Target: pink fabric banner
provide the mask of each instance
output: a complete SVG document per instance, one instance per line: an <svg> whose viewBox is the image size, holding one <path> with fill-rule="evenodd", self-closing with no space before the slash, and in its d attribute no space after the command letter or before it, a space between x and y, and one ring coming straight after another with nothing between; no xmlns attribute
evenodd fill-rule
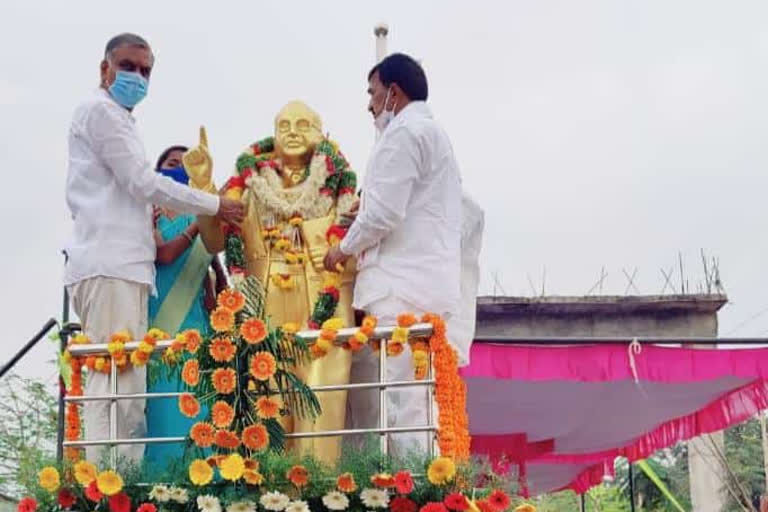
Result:
<svg viewBox="0 0 768 512"><path fill-rule="evenodd" d="M604 474L612 474L614 457L624 456L633 461L647 457L656 451L701 434L719 430L748 419L768 406L768 349L696 349L644 346L638 353L630 354L629 347L619 345L552 347L511 346L475 343L472 348L471 365L461 370L467 384L468 406L473 453L490 455L494 461L505 459L515 465L525 480L525 490L534 495L563 488L583 492L600 482Z"/></svg>

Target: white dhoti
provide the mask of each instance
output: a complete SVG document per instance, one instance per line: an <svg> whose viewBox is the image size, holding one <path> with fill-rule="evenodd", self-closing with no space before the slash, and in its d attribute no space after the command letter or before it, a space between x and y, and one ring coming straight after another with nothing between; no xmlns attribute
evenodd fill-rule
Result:
<svg viewBox="0 0 768 512"><path fill-rule="evenodd" d="M414 426L428 425L428 400L429 386L410 387L388 388L386 392L387 404L387 422L389 427ZM379 426L379 390L375 389L349 390L347 408L347 428L375 428ZM379 326L395 325L397 316L402 313L412 313L419 317L425 313L412 305L393 296L373 302L367 309L367 314L377 317ZM379 377L379 354L375 354L368 346L354 355L350 376L350 383L378 382ZM425 432L389 434L388 453L397 456L403 456L413 451L426 452L432 439L433 433ZM414 380L414 369L410 346L406 345L405 350L397 356L387 358L386 369L386 381Z"/></svg>
<svg viewBox="0 0 768 512"><path fill-rule="evenodd" d="M143 337L147 329L148 285L108 277L95 277L76 283L68 288L74 312L80 319L84 333L89 337L92 343L107 343L111 335L122 330L127 330L136 338ZM146 436L145 399L117 401L117 438L138 438ZM100 440L109 438L110 426L110 401L86 401L83 408L85 440ZM146 369L129 366L118 377L118 393L146 393ZM90 371L84 390L85 396L110 394L110 375ZM121 445L118 449L119 455L135 463L141 462L144 452L143 445ZM99 463L105 446L86 447L86 458L93 463Z"/></svg>

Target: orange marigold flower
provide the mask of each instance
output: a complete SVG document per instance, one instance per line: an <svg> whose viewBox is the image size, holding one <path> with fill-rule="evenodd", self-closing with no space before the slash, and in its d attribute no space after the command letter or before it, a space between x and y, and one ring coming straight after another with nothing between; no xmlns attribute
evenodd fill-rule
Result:
<svg viewBox="0 0 768 512"><path fill-rule="evenodd" d="M229 362L235 357L236 349L234 345L228 337L216 338L212 340L209 350L211 357L217 362Z"/></svg>
<svg viewBox="0 0 768 512"><path fill-rule="evenodd" d="M309 481L309 472L304 466L300 465L295 465L287 472L286 476L291 483L297 487L302 487L307 485Z"/></svg>
<svg viewBox="0 0 768 512"><path fill-rule="evenodd" d="M417 319L415 315L411 313L404 313L397 316L397 324L399 327L408 328L417 323Z"/></svg>
<svg viewBox="0 0 768 512"><path fill-rule="evenodd" d="M401 343L390 341L387 344L387 352L388 356L392 357L400 355L404 349L404 345Z"/></svg>
<svg viewBox="0 0 768 512"><path fill-rule="evenodd" d="M258 418L267 419L275 418L279 415L280 407L279 402L267 396L262 396L256 403L256 410Z"/></svg>
<svg viewBox="0 0 768 512"><path fill-rule="evenodd" d="M395 483L395 480L393 476L387 473L379 473L371 476L371 482L375 487L385 488L394 487Z"/></svg>
<svg viewBox="0 0 768 512"><path fill-rule="evenodd" d="M267 381L276 373L276 361L273 355L268 352L259 352L251 357L250 366L250 373L256 380Z"/></svg>
<svg viewBox="0 0 768 512"><path fill-rule="evenodd" d="M248 484L253 485L261 485L264 480L264 476L257 471L246 469L243 474L243 478Z"/></svg>
<svg viewBox="0 0 768 512"><path fill-rule="evenodd" d="M130 353L130 361L133 366L140 367L146 365L149 360L149 355L148 353L138 350Z"/></svg>
<svg viewBox="0 0 768 512"><path fill-rule="evenodd" d="M245 305L245 298L243 294L236 290L229 288L219 293L217 300L217 304L222 307L226 308L235 313L241 311Z"/></svg>
<svg viewBox="0 0 768 512"><path fill-rule="evenodd" d="M188 386L195 387L199 382L199 364L197 359L189 359L184 365L181 374L182 379Z"/></svg>
<svg viewBox="0 0 768 512"><path fill-rule="evenodd" d="M320 347L317 343L314 344L310 345L310 352L313 357L313 358L318 359L323 357L328 353Z"/></svg>
<svg viewBox="0 0 768 512"><path fill-rule="evenodd" d="M200 405L196 398L192 394L185 393L180 396L179 401L179 408L182 413L186 416L191 418L195 418L200 412Z"/></svg>
<svg viewBox="0 0 768 512"><path fill-rule="evenodd" d="M126 343L132 340L132 334L126 330L122 330L111 335L109 343Z"/></svg>
<svg viewBox="0 0 768 512"><path fill-rule="evenodd" d="M223 395L230 394L235 390L237 376L235 370L231 368L217 368L211 375L213 386L218 393Z"/></svg>
<svg viewBox="0 0 768 512"><path fill-rule="evenodd" d="M217 467L220 463L222 460L226 458L226 455L222 455L220 454L218 455L214 455L207 458L206 461L211 467Z"/></svg>
<svg viewBox="0 0 768 512"><path fill-rule="evenodd" d="M94 356L88 356L85 361L85 365L88 369L93 370L95 370L96 357Z"/></svg>
<svg viewBox="0 0 768 512"><path fill-rule="evenodd" d="M218 332L226 332L232 330L235 320L233 311L219 305L210 315L210 321L212 328Z"/></svg>
<svg viewBox="0 0 768 512"><path fill-rule="evenodd" d="M186 348L189 353L194 354L197 352L202 342L202 338L198 330L194 329L188 329L183 332L184 337L186 344Z"/></svg>
<svg viewBox="0 0 768 512"><path fill-rule="evenodd" d="M210 447L213 443L215 430L211 424L204 422L199 422L194 424L190 430L190 437L198 447Z"/></svg>
<svg viewBox="0 0 768 512"><path fill-rule="evenodd" d="M220 429L222 430L217 430L214 436L214 443L218 446L222 448L229 449L233 449L237 448L240 444L240 440L238 436L234 433L227 430Z"/></svg>
<svg viewBox="0 0 768 512"><path fill-rule="evenodd" d="M173 352L179 353L185 348L186 344L186 340L183 334L181 333L176 335L169 348Z"/></svg>
<svg viewBox="0 0 768 512"><path fill-rule="evenodd" d="M229 404L224 401L218 401L211 407L211 415L214 425L219 428L226 428L230 426L235 416L235 411Z"/></svg>
<svg viewBox="0 0 768 512"><path fill-rule="evenodd" d="M354 493L357 489L357 485L355 481L354 476L350 473L342 473L337 479L336 485L339 491L346 493Z"/></svg>
<svg viewBox="0 0 768 512"><path fill-rule="evenodd" d="M371 329L375 329L377 325L377 321L376 317L372 316L365 316L362 322L362 327L366 327Z"/></svg>
<svg viewBox="0 0 768 512"><path fill-rule="evenodd" d="M263 321L257 318L249 318L240 326L240 333L248 344L259 344L267 337L267 329Z"/></svg>
<svg viewBox="0 0 768 512"><path fill-rule="evenodd" d="M258 471L260 466L259 461L251 459L252 458L246 458L244 462L245 466L246 469L249 470Z"/></svg>
<svg viewBox="0 0 768 512"><path fill-rule="evenodd" d="M256 425L251 425L245 428L242 433L242 444L251 450L258 451L265 449L269 443L269 436L266 427L262 424L254 424Z"/></svg>

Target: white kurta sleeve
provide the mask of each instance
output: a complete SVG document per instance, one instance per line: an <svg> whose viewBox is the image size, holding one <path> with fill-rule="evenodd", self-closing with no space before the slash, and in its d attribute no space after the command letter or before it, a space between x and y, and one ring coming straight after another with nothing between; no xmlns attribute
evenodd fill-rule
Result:
<svg viewBox="0 0 768 512"><path fill-rule="evenodd" d="M368 171L370 175L366 177L363 204L360 212L339 246L346 255L357 255L376 244L403 221L411 195L414 183L419 176L419 164L421 160L421 153L417 138L404 127L398 127L387 135L387 140L383 141Z"/></svg>
<svg viewBox="0 0 768 512"><path fill-rule="evenodd" d="M178 183L155 172L146 157L145 149L133 123L118 111L116 106L101 104L92 110L86 123L86 131L93 145L93 151L112 172L118 184L136 199L168 208L181 213L215 215L219 207L219 196L202 192Z"/></svg>

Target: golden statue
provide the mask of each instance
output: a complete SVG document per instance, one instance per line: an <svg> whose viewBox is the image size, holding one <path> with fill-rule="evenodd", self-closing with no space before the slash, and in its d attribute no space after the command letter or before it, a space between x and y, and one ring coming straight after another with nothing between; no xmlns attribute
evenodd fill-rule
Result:
<svg viewBox="0 0 768 512"><path fill-rule="evenodd" d="M318 328L330 316L342 319L345 326L353 326L352 294L354 261L338 274L329 274L323 270L323 259L330 245L338 242L345 232L344 214L349 213L355 201L355 176L335 144L323 137L321 118L303 102L293 101L283 107L275 118L274 136L251 145L238 157L236 175L227 184L225 193L231 197L242 197L247 206L246 218L240 227L245 248L245 271L260 280L266 292L265 305L267 317L274 327L290 323L300 328ZM324 355L297 369L296 373L310 386L344 384L349 382L351 353L335 346ZM347 392L338 391L318 394L322 412L314 421L288 417L282 422L287 432L306 432L344 429ZM212 161L208 152L205 131L201 127L201 144L185 155L184 162L192 187L215 192L212 180ZM300 453L312 453L321 460L331 463L340 455L340 437L297 440L291 446ZM200 217L199 222L201 237L210 252L219 252L225 248L226 235L218 220L211 217Z"/></svg>

